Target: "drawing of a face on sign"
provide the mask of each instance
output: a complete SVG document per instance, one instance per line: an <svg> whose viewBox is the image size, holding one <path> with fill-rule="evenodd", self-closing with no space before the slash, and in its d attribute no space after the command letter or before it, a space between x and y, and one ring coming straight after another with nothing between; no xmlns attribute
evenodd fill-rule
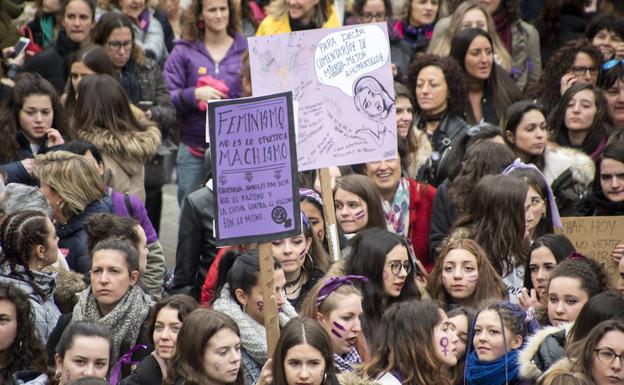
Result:
<svg viewBox="0 0 624 385"><path fill-rule="evenodd" d="M354 102L357 109L359 111L366 117L378 123L387 117L394 105L394 101L390 95L380 83L374 78L370 76L363 76L354 84Z"/></svg>

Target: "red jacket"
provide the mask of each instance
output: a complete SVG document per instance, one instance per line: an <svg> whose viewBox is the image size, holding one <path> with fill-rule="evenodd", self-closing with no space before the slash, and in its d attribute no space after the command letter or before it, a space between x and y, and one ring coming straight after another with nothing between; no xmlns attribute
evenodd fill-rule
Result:
<svg viewBox="0 0 624 385"><path fill-rule="evenodd" d="M409 239L411 240L414 251L418 260L420 260L429 273L433 266L433 262L430 258L429 251L429 233L431 213L436 190L433 186L416 181L410 178L407 178L409 184L410 204L409 210L410 214L409 219Z"/></svg>

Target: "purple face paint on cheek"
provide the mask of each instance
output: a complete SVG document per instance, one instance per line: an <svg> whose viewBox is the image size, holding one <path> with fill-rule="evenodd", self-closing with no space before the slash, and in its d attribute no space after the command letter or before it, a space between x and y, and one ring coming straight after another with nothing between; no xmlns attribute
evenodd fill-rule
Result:
<svg viewBox="0 0 624 385"><path fill-rule="evenodd" d="M323 237L323 235L324 235L322 230L319 230L317 233L317 235L318 239L322 241Z"/></svg>
<svg viewBox="0 0 624 385"><path fill-rule="evenodd" d="M367 214L363 211L359 211L354 214L355 219L359 220L363 218Z"/></svg>
<svg viewBox="0 0 624 385"><path fill-rule="evenodd" d="M299 257L302 261L305 258L306 254L306 250L305 249L301 251L299 255Z"/></svg>
<svg viewBox="0 0 624 385"><path fill-rule="evenodd" d="M338 338L342 339L342 335L333 328L331 330L332 334L336 336Z"/></svg>
<svg viewBox="0 0 624 385"><path fill-rule="evenodd" d="M256 306L257 304L258 311L262 312L263 310L264 305L263 301L257 301Z"/></svg>
<svg viewBox="0 0 624 385"><path fill-rule="evenodd" d="M439 342L440 348L441 346L441 351L444 353L445 357L447 356L448 348L447 349L449 342L447 337L442 337Z"/></svg>
<svg viewBox="0 0 624 385"><path fill-rule="evenodd" d="M466 281L470 283L476 283L478 280L478 274L473 274L475 275L470 275L466 277Z"/></svg>
<svg viewBox="0 0 624 385"><path fill-rule="evenodd" d="M346 331L346 328L342 325L339 323L335 321L334 320L333 324L336 328L342 331Z"/></svg>

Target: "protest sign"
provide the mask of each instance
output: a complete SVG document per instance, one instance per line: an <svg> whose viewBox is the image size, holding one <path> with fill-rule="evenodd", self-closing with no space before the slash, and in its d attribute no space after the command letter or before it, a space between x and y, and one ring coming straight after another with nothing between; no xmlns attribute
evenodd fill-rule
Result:
<svg viewBox="0 0 624 385"><path fill-rule="evenodd" d="M263 97L216 101L208 104L213 179L215 199L215 237L219 246L255 242L266 242L301 234L301 224L298 191L292 95L288 92Z"/></svg>
<svg viewBox="0 0 624 385"><path fill-rule="evenodd" d="M563 229L562 233L566 235L572 242L578 252L599 262L603 265L613 283L617 279L618 273L618 267L613 261L611 257L612 252L615 246L624 242L624 217L618 216L598 216L594 217L565 217L561 218Z"/></svg>
<svg viewBox="0 0 624 385"><path fill-rule="evenodd" d="M299 171L397 158L396 116L394 105L394 87L389 54L390 50L386 23L379 23L331 29L318 29L277 35L249 38L250 63L253 95L257 96L292 90L294 99L298 106L297 158Z"/></svg>

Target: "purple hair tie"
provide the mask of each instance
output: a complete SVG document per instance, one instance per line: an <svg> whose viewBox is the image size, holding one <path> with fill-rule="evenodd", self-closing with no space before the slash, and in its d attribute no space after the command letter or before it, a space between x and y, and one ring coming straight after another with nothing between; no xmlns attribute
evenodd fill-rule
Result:
<svg viewBox="0 0 624 385"><path fill-rule="evenodd" d="M305 188L301 188L300 187L299 192L300 199L307 197L315 201L322 206L323 206L322 198L321 197L318 192L312 189Z"/></svg>
<svg viewBox="0 0 624 385"><path fill-rule="evenodd" d="M550 209L551 213L553 227L563 229L559 213L552 190L550 185L541 171L533 164L525 164L518 158L502 172L503 175L507 175L512 171L518 169L531 169L537 171L544 181L546 186L546 191Z"/></svg>
<svg viewBox="0 0 624 385"><path fill-rule="evenodd" d="M583 261L587 260L587 256L586 258L583 254L576 252L572 252L568 257L569 260L574 261Z"/></svg>
<svg viewBox="0 0 624 385"><path fill-rule="evenodd" d="M317 308L329 295L340 287L346 284L353 284L353 280L359 280L364 282L368 282L369 280L367 277L359 275L345 275L347 276L332 277L326 280L326 281L319 291L319 293L316 302Z"/></svg>

